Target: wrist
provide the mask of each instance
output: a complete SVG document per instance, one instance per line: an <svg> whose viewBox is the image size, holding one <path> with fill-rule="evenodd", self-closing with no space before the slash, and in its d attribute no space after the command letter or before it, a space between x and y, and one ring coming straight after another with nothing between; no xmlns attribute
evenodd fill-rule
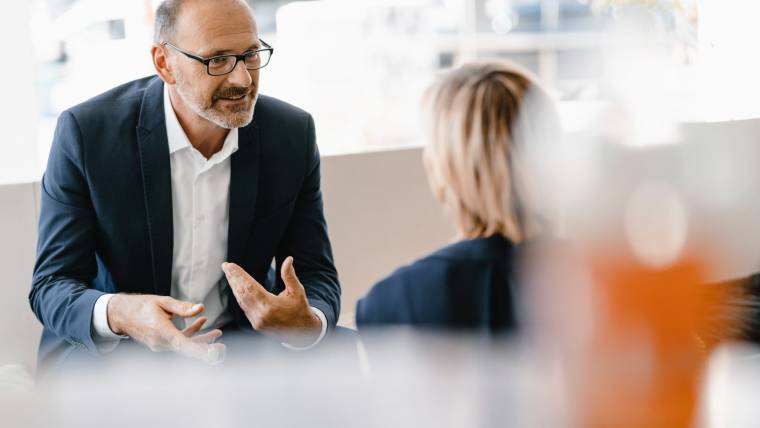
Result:
<svg viewBox="0 0 760 428"><path fill-rule="evenodd" d="M300 335L295 335L287 340L282 341L282 345L287 348L296 351L305 351L319 344L325 336L327 328L327 321L323 313L318 309L310 306L310 313L316 318L316 323L312 329L312 321L305 321L302 325L302 331Z"/></svg>
<svg viewBox="0 0 760 428"><path fill-rule="evenodd" d="M310 333L314 332L318 335L321 329L322 322L318 316L308 307L308 314L304 321L304 330Z"/></svg>
<svg viewBox="0 0 760 428"><path fill-rule="evenodd" d="M115 294L109 301L106 307L106 318L108 325L112 332L118 335L124 335L128 334L122 328L120 308L123 302L123 295L119 294Z"/></svg>
<svg viewBox="0 0 760 428"><path fill-rule="evenodd" d="M309 307L307 310L308 315L304 317L304 321L301 325L299 335L303 341L308 344L312 343L320 336L322 328L322 321L313 310Z"/></svg>

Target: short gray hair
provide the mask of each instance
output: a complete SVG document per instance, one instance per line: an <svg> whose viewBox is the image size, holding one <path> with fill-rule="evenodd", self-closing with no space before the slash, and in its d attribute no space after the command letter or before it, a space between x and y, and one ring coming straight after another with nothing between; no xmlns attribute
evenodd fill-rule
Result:
<svg viewBox="0 0 760 428"><path fill-rule="evenodd" d="M154 30L154 42L158 44L169 41L175 36L176 24L182 8L189 0L164 0L158 7L155 13ZM244 0L238 0L238 2L245 5L250 9L250 5L248 1Z"/></svg>
<svg viewBox="0 0 760 428"><path fill-rule="evenodd" d="M176 23L182 6L185 2L184 0L164 0L158 7L155 14L154 31L154 43L161 43L169 41L169 39L174 36Z"/></svg>

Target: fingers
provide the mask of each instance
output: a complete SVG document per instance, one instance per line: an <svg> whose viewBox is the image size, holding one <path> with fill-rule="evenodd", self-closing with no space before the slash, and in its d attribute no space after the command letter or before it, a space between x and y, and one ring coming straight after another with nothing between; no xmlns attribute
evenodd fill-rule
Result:
<svg viewBox="0 0 760 428"><path fill-rule="evenodd" d="M269 293L253 278L244 270L234 263L223 263L222 268L229 283L238 301L242 306L247 299L246 295L250 294L255 299L259 301L265 300L269 297Z"/></svg>
<svg viewBox="0 0 760 428"><path fill-rule="evenodd" d="M185 336L188 331L196 331L203 323L199 319L190 326L182 331L178 330L171 321L167 320L159 329L159 334L164 345L157 347L170 350L180 355L213 364L221 362L224 358L226 347L222 344L211 343L222 335L221 330L216 329L203 334L192 337Z"/></svg>
<svg viewBox="0 0 760 428"><path fill-rule="evenodd" d="M283 263L281 267L281 276L285 285L286 289L292 293L297 294L303 294L304 290L302 285L296 275L293 265L293 257L287 257Z"/></svg>
<svg viewBox="0 0 760 428"><path fill-rule="evenodd" d="M184 356L193 358L208 362L218 362L220 354L219 347L215 347L213 351L210 350L211 342L221 336L221 331L216 330L197 336L197 341L194 336L208 319L201 316L185 329L181 331L172 323L170 313L185 317L198 315L204 308L202 304L195 305L168 297L160 297L150 296L149 305L141 305L140 308L147 307L141 311L133 311L132 316L137 327L132 337L145 345L150 349L157 352L169 350Z"/></svg>
<svg viewBox="0 0 760 428"><path fill-rule="evenodd" d="M215 329L199 335L195 335L200 330L207 320L207 317L200 317L194 323L182 330L182 334L187 337L196 342L209 344L217 339L223 335L222 331L218 329Z"/></svg>
<svg viewBox="0 0 760 428"><path fill-rule="evenodd" d="M192 337L191 339L196 342L200 343L211 344L220 337L223 335L222 330L216 329L205 333L198 335Z"/></svg>
<svg viewBox="0 0 760 428"><path fill-rule="evenodd" d="M164 329L164 338L170 350L178 354L203 361L210 362L210 353L208 344L197 342L186 336L181 332L175 328L176 329Z"/></svg>
<svg viewBox="0 0 760 428"><path fill-rule="evenodd" d="M200 317L194 321L191 325L182 330L182 334L187 337L191 337L196 334L200 330L207 320L207 317Z"/></svg>
<svg viewBox="0 0 760 428"><path fill-rule="evenodd" d="M183 317L191 317L196 316L204 310L203 304L194 304L190 302L182 301L166 296L159 299L158 301L161 308L170 313Z"/></svg>

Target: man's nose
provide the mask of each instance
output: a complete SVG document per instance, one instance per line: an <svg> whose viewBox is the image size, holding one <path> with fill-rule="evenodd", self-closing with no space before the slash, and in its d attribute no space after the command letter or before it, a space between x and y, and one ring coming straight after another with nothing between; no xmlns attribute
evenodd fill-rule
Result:
<svg viewBox="0 0 760 428"><path fill-rule="evenodd" d="M235 86L242 87L249 87L252 82L252 78L250 73L247 69L244 61L238 61L231 73L229 73L228 77L228 81Z"/></svg>

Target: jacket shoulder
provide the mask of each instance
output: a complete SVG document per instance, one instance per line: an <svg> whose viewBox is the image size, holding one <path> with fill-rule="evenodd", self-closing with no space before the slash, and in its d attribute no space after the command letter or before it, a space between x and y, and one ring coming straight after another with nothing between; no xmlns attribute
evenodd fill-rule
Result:
<svg viewBox="0 0 760 428"><path fill-rule="evenodd" d="M107 118L112 121L117 120L123 120L124 115L136 115L139 110L145 90L152 85L161 83L159 78L155 76L151 76L129 82L118 86L74 106L66 110L80 122L90 122L88 121Z"/></svg>
<svg viewBox="0 0 760 428"><path fill-rule="evenodd" d="M261 94L258 98L254 113L254 122L266 122L273 119L278 120L293 120L300 121L312 117L309 113L302 109L291 104L276 98Z"/></svg>
<svg viewBox="0 0 760 428"><path fill-rule="evenodd" d="M392 274L375 284L370 290L365 297L358 302L356 311L357 325L390 324L414 324L418 319L419 297L435 291L446 282L448 272L451 267L448 261L441 259L426 257L406 266L396 269Z"/></svg>
<svg viewBox="0 0 760 428"><path fill-rule="evenodd" d="M467 292L476 292L475 283L486 285L482 274L497 265L510 264L513 246L508 240L500 237L490 237L458 242L442 248L408 265L397 269L389 276L374 285L366 296L357 306L357 324L411 323L424 322L431 316L431 310L435 313L435 302L446 300L445 294L449 293L454 296L462 293L462 278L468 279Z"/></svg>
<svg viewBox="0 0 760 428"><path fill-rule="evenodd" d="M461 264L483 262L489 262L506 257L509 257L515 248L513 244L507 239L498 235L488 237L484 237L460 241L442 248L419 261L445 260L453 264Z"/></svg>

